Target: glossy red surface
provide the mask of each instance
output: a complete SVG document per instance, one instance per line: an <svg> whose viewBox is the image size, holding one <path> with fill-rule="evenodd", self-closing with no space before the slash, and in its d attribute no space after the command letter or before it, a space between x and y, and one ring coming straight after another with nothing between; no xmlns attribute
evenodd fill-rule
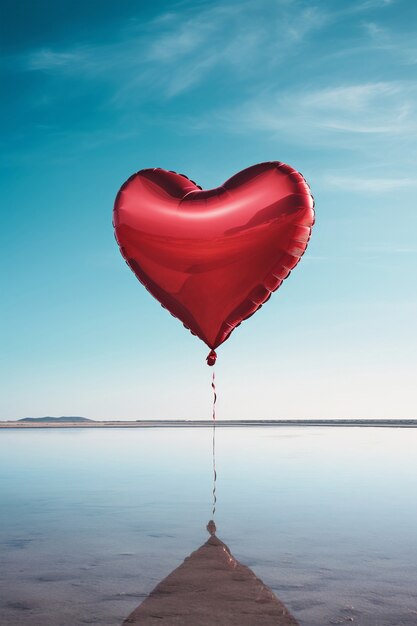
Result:
<svg viewBox="0 0 417 626"><path fill-rule="evenodd" d="M183 175L159 169L146 169L135 174L124 183L116 197L113 222L116 236L122 255L139 280L158 301L213 350L223 343L240 322L254 313L282 283L299 261L306 248L314 221L314 203L309 188L302 175L289 166L279 162L267 162L250 167L235 175L220 187L204 191Z"/></svg>

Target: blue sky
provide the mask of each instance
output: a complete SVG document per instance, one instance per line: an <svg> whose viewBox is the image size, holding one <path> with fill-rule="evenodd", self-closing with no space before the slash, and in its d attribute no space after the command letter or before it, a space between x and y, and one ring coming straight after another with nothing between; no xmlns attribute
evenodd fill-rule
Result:
<svg viewBox="0 0 417 626"><path fill-rule="evenodd" d="M416 320L417 316L416 259L417 4L410 0L375 0L333 1L273 0L176 3L93 0L84 3L41 1L36 3L2 0L3 84L1 183L2 187L1 280L3 286L0 420L33 415L84 415L99 419L210 418L210 372L205 363L207 348L153 300L124 264L113 237L110 214L117 189L130 174L145 167L160 167L185 173L205 188L215 187L246 166L266 160L286 161L306 176L316 200L317 221L309 248L301 264L265 307L239 327L218 351L218 418L415 418Z"/></svg>

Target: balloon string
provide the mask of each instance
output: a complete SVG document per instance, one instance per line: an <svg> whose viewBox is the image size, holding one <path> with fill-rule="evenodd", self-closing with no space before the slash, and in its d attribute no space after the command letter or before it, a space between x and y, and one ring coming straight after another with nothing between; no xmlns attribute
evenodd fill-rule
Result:
<svg viewBox="0 0 417 626"><path fill-rule="evenodd" d="M213 394L212 417L213 422L212 437L212 453L213 475L213 488L212 492L213 496L213 507L212 514L214 519L216 508L217 497L216 499L216 478L217 480L216 465L215 445L216 441L215 439L216 433L216 404L217 398L215 382L215 372L213 367L212 379L211 388L212 386Z"/></svg>

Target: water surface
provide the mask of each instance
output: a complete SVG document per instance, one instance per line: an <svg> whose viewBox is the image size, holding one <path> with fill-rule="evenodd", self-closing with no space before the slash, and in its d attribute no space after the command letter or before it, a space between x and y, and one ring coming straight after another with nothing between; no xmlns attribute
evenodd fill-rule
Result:
<svg viewBox="0 0 417 626"><path fill-rule="evenodd" d="M206 540L205 526L212 514L211 433L209 428L132 429L0 430L0 623L4 626L75 626L84 624L119 625L160 580ZM287 606L302 626L319 626L352 622L364 626L416 626L417 620L417 429L302 427L225 428L217 431L217 535L228 544L235 557L253 569Z"/></svg>

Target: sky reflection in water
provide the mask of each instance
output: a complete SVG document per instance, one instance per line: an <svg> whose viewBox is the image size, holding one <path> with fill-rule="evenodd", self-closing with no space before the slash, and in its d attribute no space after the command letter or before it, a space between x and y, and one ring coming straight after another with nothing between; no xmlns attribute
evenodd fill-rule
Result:
<svg viewBox="0 0 417 626"><path fill-rule="evenodd" d="M207 538L205 527L211 516L212 499L211 433L209 429L171 429L138 430L83 430L1 431L0 436L0 545L4 566L0 578L3 591L0 607L1 623L26 625L55 624L58 614L60 626L89 623L118 625L151 589ZM276 592L303 626L318 626L342 618L347 610L355 611L356 624L387 626L417 622L417 538L417 457L417 429L283 427L217 429L217 535L230 546L235 557L250 567Z"/></svg>

